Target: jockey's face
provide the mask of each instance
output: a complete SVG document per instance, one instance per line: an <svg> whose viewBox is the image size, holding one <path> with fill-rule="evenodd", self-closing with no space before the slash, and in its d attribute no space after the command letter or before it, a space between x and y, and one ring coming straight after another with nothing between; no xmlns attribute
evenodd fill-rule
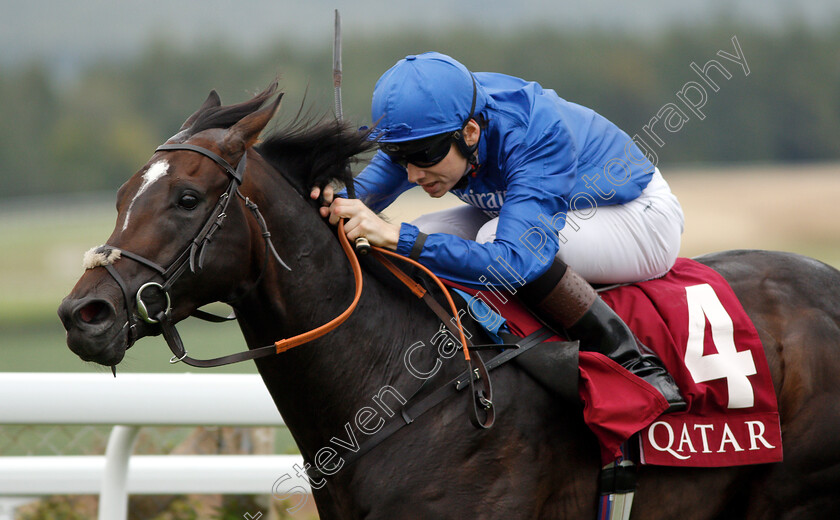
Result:
<svg viewBox="0 0 840 520"><path fill-rule="evenodd" d="M428 195L434 198L440 198L456 185L468 170L468 162L456 145L452 143L448 154L439 162L431 166L421 167L410 163L406 165L408 180L413 183L420 185ZM467 144L471 145L478 141L480 133L479 125L473 119L467 123L464 129L464 137Z"/></svg>
<svg viewBox="0 0 840 520"><path fill-rule="evenodd" d="M420 167L410 163L406 165L408 181L420 185L428 195L434 198L442 197L463 177L467 168L467 160L459 151L453 142L449 152L443 160L429 167Z"/></svg>

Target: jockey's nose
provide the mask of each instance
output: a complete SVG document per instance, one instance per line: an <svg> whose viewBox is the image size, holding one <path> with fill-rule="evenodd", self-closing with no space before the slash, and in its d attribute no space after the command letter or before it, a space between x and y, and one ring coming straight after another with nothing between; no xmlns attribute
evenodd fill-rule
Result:
<svg viewBox="0 0 840 520"><path fill-rule="evenodd" d="M408 163L406 167L407 169L407 176L410 183L418 184L425 176L425 172L420 168L410 163Z"/></svg>

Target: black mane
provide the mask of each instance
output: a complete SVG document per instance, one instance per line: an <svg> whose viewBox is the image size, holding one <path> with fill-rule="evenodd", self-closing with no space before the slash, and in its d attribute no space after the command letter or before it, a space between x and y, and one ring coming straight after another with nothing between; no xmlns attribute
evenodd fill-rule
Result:
<svg viewBox="0 0 840 520"><path fill-rule="evenodd" d="M357 131L348 123L325 118L318 120L297 117L291 123L275 131L254 149L276 169L309 201L308 194L314 186L323 187L334 179L352 188L352 174L349 167L357 155L375 148L375 144L368 139L369 132ZM185 123L179 136L182 141L205 130L231 127L242 119L258 110L276 94L278 84L275 80L269 87L248 101L228 106L221 106L218 94L213 90L204 105Z"/></svg>
<svg viewBox="0 0 840 520"><path fill-rule="evenodd" d="M305 121L294 123L288 127L275 131L260 144L254 148L296 188L307 200L312 187L317 186L321 188L334 179L341 181L345 186L352 186L352 175L349 167L356 159L357 155L375 148L376 144L368 139L368 132L357 131L348 123L325 119L317 122Z"/></svg>

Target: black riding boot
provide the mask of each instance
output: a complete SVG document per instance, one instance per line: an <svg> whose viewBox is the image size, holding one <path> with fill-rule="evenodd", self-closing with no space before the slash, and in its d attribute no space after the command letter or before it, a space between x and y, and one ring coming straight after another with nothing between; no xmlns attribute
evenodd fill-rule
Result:
<svg viewBox="0 0 840 520"><path fill-rule="evenodd" d="M600 352L659 390L671 405L665 413L685 410L686 404L675 382L659 359L653 354L642 355L639 348L640 342L624 322L597 294L588 282L556 258L554 263L546 274L524 288L521 295L526 304L549 324L566 331L568 339L579 340L581 350Z"/></svg>

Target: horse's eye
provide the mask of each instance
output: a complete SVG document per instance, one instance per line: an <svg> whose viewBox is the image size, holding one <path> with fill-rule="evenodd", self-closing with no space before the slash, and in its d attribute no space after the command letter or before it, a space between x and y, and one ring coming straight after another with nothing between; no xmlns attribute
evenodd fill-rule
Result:
<svg viewBox="0 0 840 520"><path fill-rule="evenodd" d="M196 208L200 201L198 197L193 193L189 192L182 194L178 204L181 207L188 210L191 210Z"/></svg>

